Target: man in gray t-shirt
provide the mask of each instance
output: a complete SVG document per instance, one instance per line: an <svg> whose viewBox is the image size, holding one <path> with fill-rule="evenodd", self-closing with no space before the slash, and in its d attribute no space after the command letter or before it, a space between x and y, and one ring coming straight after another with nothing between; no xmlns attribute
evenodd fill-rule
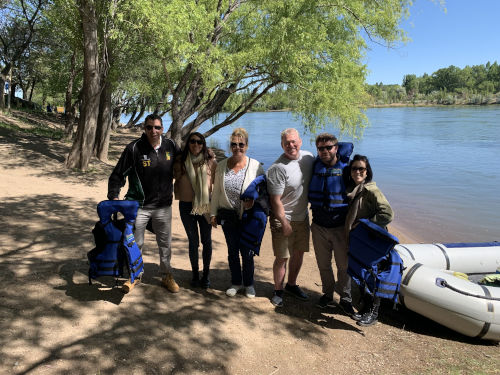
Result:
<svg viewBox="0 0 500 375"><path fill-rule="evenodd" d="M270 223L272 234L272 241L275 258L273 266L273 271L275 288L271 303L278 307L283 307L283 287L288 259L290 259L289 264L288 282L284 290L301 300L307 300L308 296L299 287L296 282L302 264L304 252L308 252L310 234L309 229L308 206L308 188L312 172L314 157L310 152L300 150L302 142L296 129L285 129L281 135L281 145L284 152L271 166L267 172L267 186L271 202L272 213Z"/></svg>

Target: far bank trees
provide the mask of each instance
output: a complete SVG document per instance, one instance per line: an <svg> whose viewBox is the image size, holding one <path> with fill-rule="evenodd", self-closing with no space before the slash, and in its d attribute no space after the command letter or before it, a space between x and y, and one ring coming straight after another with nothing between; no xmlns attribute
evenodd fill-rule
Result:
<svg viewBox="0 0 500 375"><path fill-rule="evenodd" d="M375 104L409 103L438 104L486 104L500 101L500 66L496 61L478 65L466 66L462 69L452 65L438 70L429 74L425 73L420 77L413 74L408 74L403 77L402 84L385 85L381 83L367 86L367 90L371 97L371 102Z"/></svg>

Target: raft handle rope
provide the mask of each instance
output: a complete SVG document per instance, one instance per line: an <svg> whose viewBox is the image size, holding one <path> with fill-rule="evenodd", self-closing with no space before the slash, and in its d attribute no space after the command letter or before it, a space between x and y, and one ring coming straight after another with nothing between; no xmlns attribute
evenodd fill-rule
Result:
<svg viewBox="0 0 500 375"><path fill-rule="evenodd" d="M440 278L436 278L435 283L438 287L445 288L447 288L458 293L468 296L484 299L489 300L500 301L500 298L495 298L495 297L479 295L470 293L456 288L447 283L448 282L444 279Z"/></svg>

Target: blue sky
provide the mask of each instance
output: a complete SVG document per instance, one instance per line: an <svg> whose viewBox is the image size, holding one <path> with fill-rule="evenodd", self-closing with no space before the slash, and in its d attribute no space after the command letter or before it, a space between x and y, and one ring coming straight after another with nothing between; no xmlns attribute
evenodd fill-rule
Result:
<svg viewBox="0 0 500 375"><path fill-rule="evenodd" d="M410 9L410 17L402 23L402 27L412 40L391 50L371 43L366 60L369 72L367 78L367 83L372 84L379 82L386 84L401 84L405 74L415 74L419 77L425 73L431 74L437 70L452 65L463 68L467 65L478 65L496 61L500 64L500 29L499 25L500 13L500 0L447 0L444 5L445 11L438 1L424 0L415 0L413 5Z"/></svg>

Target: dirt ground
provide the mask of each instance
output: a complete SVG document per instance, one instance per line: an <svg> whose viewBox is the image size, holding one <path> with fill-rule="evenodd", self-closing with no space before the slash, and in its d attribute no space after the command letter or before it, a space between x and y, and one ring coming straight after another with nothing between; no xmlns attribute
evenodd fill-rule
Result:
<svg viewBox="0 0 500 375"><path fill-rule="evenodd" d="M71 144L0 127L0 212L2 223L0 234L0 330L0 374L347 374L500 374L500 348L498 344L467 338L404 309L392 310L392 305L384 305L380 322L373 327L362 328L336 308L318 309L314 304L321 295L321 284L313 252L306 254L298 282L310 295L310 302L301 302L287 296L283 309L274 308L269 301L272 291L272 253L269 230L265 236L260 257L256 258L256 298L250 300L241 294L229 299L224 293L230 282L225 241L220 227L213 231L212 289L192 289L189 285L191 274L185 233L180 220L177 201L173 206L173 258L174 275L182 290L173 295L159 285L157 248L153 235L148 234L144 250L145 272L142 283L126 296L114 284L114 280L105 278L88 286L86 253L94 246L91 230L97 218L96 204L107 197L107 178L123 147L140 133L118 133L112 137L109 165L94 160L88 172L67 171L61 166ZM10 119L0 115L0 122L7 123ZM412 238L396 231L401 239Z"/></svg>

